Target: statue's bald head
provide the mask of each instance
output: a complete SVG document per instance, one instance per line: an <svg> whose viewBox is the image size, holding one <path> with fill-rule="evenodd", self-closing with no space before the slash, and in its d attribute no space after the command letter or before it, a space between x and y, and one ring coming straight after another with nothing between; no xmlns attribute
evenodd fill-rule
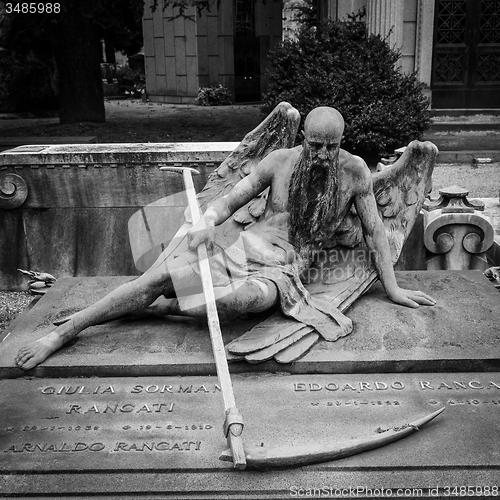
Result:
<svg viewBox="0 0 500 500"><path fill-rule="evenodd" d="M328 137L340 144L344 129L344 120L340 112L333 108L324 106L313 109L306 117L304 125L304 134L307 140L313 137Z"/></svg>

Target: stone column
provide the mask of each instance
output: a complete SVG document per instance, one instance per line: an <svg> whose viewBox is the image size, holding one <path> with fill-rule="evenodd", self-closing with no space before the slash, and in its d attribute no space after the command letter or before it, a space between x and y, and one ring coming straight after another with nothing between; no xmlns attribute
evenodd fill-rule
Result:
<svg viewBox="0 0 500 500"><path fill-rule="evenodd" d="M391 48L397 50L401 50L403 45L403 16L404 2L401 0L368 0L367 5L367 26L370 33L378 35L387 40Z"/></svg>
<svg viewBox="0 0 500 500"><path fill-rule="evenodd" d="M431 83L431 75L433 48L434 28L435 0L418 0L418 7L417 30L416 36L415 59L415 70L419 80L429 86ZM430 90L429 95L430 98Z"/></svg>

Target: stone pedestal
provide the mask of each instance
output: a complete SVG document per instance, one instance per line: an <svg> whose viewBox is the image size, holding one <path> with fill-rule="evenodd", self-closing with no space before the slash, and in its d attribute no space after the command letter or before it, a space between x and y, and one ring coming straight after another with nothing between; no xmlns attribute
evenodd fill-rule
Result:
<svg viewBox="0 0 500 500"><path fill-rule="evenodd" d="M490 266L486 253L494 243L494 228L488 217L484 215L484 203L467 199L468 191L457 186L453 186L439 190L440 197L424 204L424 244L427 250L427 270L459 270L472 269L485 270Z"/></svg>

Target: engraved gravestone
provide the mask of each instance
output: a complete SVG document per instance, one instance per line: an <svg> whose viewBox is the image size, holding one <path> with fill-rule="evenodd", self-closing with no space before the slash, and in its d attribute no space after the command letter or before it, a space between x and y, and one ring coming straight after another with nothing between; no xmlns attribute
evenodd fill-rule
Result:
<svg viewBox="0 0 500 500"><path fill-rule="evenodd" d="M344 440L382 432L392 426L404 425L407 419L446 406L444 415L417 434L399 442L352 458L294 470L292 483L289 470L256 473L250 471L234 474L229 464L217 460L217 456L224 448L220 427L220 390L215 377L166 377L75 379L5 380L1 382L2 394L17 395L0 427L1 445L0 460L3 476L3 494L69 493L68 483L59 481L60 474L85 480L85 494L106 494L105 485L117 474L134 473L120 483L120 491L140 494L160 492L158 479L150 485L146 475L154 473L167 475L175 489L206 496L227 493L233 484L249 485L249 497L271 491L278 493L286 486L306 484L319 474L334 472L337 487L380 485L380 474L391 470L391 476L384 479L384 488L419 487L467 483L493 487L500 467L496 441L490 438L500 412L500 378L498 374L449 373L448 374L282 375L265 374L233 377L238 403L245 416L245 444L270 446ZM196 479L195 488L186 483L185 475ZM352 482L353 469L360 483ZM22 476L26 481L11 481Z"/></svg>
<svg viewBox="0 0 500 500"><path fill-rule="evenodd" d="M443 496L454 487L473 486L487 497L497 492L500 462L495 434L500 410L500 373L496 351L498 315L495 308L498 293L478 271L450 272L398 272L398 281L417 280L416 285L433 292L439 302L436 308L400 309L387 302L377 284L348 313L358 327L356 333L339 343L320 343L294 365L285 366L272 362L257 367L239 361L231 365L235 396L246 425L243 432L245 446L295 446L351 440L378 435L444 407L444 413L411 436L381 448L344 459L297 468L262 471L237 471L217 457L224 451L222 395L214 370L206 329L189 321L131 320L114 321L88 330L75 344L66 347L33 371L34 379L13 366L12 355L26 336L40 334L57 310L68 310L85 295L90 301L104 291L96 287L95 279L80 278L58 281L53 290L19 320L2 344L0 392L2 419L0 425L0 493L5 496L162 496L166 498L286 498L313 493L319 487L331 497L343 489L345 496L366 497L376 489L396 494L398 489L424 492L415 496ZM226 340L240 334L240 321L223 328ZM98 278L112 286L121 278ZM338 361L341 369L330 370ZM453 314L451 326L444 323ZM478 303L469 303L472 295Z"/></svg>

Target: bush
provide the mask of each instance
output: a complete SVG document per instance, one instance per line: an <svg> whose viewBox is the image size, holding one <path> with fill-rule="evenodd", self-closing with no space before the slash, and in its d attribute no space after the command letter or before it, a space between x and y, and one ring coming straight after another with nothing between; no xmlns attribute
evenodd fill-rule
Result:
<svg viewBox="0 0 500 500"><path fill-rule="evenodd" d="M115 77L120 87L120 91L124 94L133 96L134 97L140 97L145 91L145 76L143 73L132 70L127 64L116 68Z"/></svg>
<svg viewBox="0 0 500 500"><path fill-rule="evenodd" d="M230 91L226 87L220 84L207 87L203 87L198 89L197 100L200 105L205 106L212 106L227 105L232 103L232 97Z"/></svg>
<svg viewBox="0 0 500 500"><path fill-rule="evenodd" d="M269 80L268 92L264 97L263 112L267 114L281 101L287 101L297 108L304 118L309 111L318 106L333 106L341 112L347 122L342 146L353 153L365 156L389 152L398 147L406 145L413 139L418 139L429 125L431 116L428 99L422 94L423 84L419 83L414 74L404 74L394 65L401 57L379 36L368 34L365 23L361 21L362 14L351 15L347 21L326 21L312 28L306 24L299 34L297 41L284 40L275 51L270 52L271 69L268 74Z"/></svg>

